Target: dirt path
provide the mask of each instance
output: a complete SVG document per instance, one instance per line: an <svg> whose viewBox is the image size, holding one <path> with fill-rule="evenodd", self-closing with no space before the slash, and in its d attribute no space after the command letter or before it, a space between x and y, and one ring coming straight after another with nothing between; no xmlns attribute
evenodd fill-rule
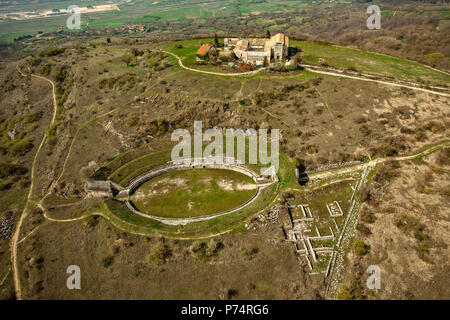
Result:
<svg viewBox="0 0 450 320"><path fill-rule="evenodd" d="M48 196L51 192L52 190L57 184L64 174L66 169L67 163L70 157L73 146L78 136L80 131L88 125L94 120L96 120L95 121L104 117L118 110L120 108L116 108L86 122L82 126L77 129L74 135L70 145L60 174L58 177L51 185L48 189L46 194L44 196L39 202L41 204Z"/></svg>
<svg viewBox="0 0 450 320"><path fill-rule="evenodd" d="M403 161L404 160L409 160L417 157L422 155L426 155L428 152L440 149L441 148L448 147L450 144L447 140L446 142L442 142L427 149L423 151L407 156L402 156L381 158L377 158L367 162L355 165L345 167L329 169L309 174L310 179L322 179L351 172L365 169L367 167L371 167L375 166L380 163L382 163L393 160Z"/></svg>
<svg viewBox="0 0 450 320"><path fill-rule="evenodd" d="M419 91L429 93L446 97L450 97L450 94L445 93L431 90L412 86L403 84L385 81L368 78L359 76L355 76L347 75L329 71L324 71L312 69L311 66L305 65L301 65L309 71L315 73L333 76L338 77L351 79L369 82L373 82L381 84L410 89L415 91Z"/></svg>
<svg viewBox="0 0 450 320"><path fill-rule="evenodd" d="M240 73L225 73L206 71L193 68L187 67L182 63L181 58L177 55L173 53L167 51L161 50L161 51L170 55L176 58L180 67L187 70L200 73L223 76L237 76L254 75L261 71L265 70L265 68L261 68L253 71L244 72Z"/></svg>
<svg viewBox="0 0 450 320"><path fill-rule="evenodd" d="M403 84L385 81L373 79L361 76L355 76L347 75L335 72L327 71L316 70L311 67L313 66L306 65L302 65L305 69L311 72L320 74L351 79L369 82L373 82L381 84L399 87L407 88L415 91L419 91L442 96L446 97L450 97L450 94L445 93L422 88L412 86ZM180 67L187 70L200 73L223 76L237 76L254 75L261 71L265 70L267 68L261 68L253 71L240 73L223 73L206 71L193 68L187 67L182 63L181 58L177 55L173 53L167 51L161 50L161 51L170 55L176 58Z"/></svg>
<svg viewBox="0 0 450 320"><path fill-rule="evenodd" d="M46 135L45 132L33 158L31 169L31 178L29 190L27 198L25 205L15 229L11 242L11 252L12 268L14 279L15 290L17 299L20 300L22 299L21 287L17 262L17 249L18 241L20 233L20 229L23 222L28 213L28 207L29 201L32 195L34 183L35 170L36 160L44 143L46 139ZM38 78L46 81L50 83L52 87L53 107L53 113L51 121L48 125L52 125L54 122L56 117L57 107L55 91L55 86L53 81L41 76L31 74L32 77ZM22 76L26 77L27 75L22 72L17 64L16 69Z"/></svg>

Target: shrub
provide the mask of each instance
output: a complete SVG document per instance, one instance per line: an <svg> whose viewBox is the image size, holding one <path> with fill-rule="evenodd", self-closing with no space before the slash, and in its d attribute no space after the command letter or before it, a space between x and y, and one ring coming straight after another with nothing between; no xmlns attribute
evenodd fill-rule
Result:
<svg viewBox="0 0 450 320"><path fill-rule="evenodd" d="M386 183L390 181L394 178L398 176L399 174L397 169L401 166L400 165L398 161L390 161L383 166L379 168L373 179L376 182L382 182Z"/></svg>
<svg viewBox="0 0 450 320"><path fill-rule="evenodd" d="M134 47L133 46L130 50L133 56L135 57L140 56L144 54L144 51L138 49Z"/></svg>
<svg viewBox="0 0 450 320"><path fill-rule="evenodd" d="M55 80L57 82L64 82L68 74L67 67L65 66L57 66L52 72L52 76Z"/></svg>
<svg viewBox="0 0 450 320"><path fill-rule="evenodd" d="M3 162L4 163L0 163L0 178L4 178L15 175L21 175L26 174L28 170L24 167L16 164L14 164Z"/></svg>
<svg viewBox="0 0 450 320"><path fill-rule="evenodd" d="M41 111L25 115L22 121L25 125L26 124L30 123L35 122L41 119L43 115L43 112Z"/></svg>
<svg viewBox="0 0 450 320"><path fill-rule="evenodd" d="M429 263L430 262L429 259L428 254L429 256L429 247L425 244L420 243L416 248L416 250L420 259L421 259L425 262Z"/></svg>
<svg viewBox="0 0 450 320"><path fill-rule="evenodd" d="M113 78L108 78L102 79L99 83L98 87L101 89L108 88L108 89L112 89L114 86L117 80L118 79L111 77Z"/></svg>
<svg viewBox="0 0 450 320"><path fill-rule="evenodd" d="M374 215L372 211L369 208L365 207L361 214L361 221L368 223L372 223L376 220Z"/></svg>
<svg viewBox="0 0 450 320"><path fill-rule="evenodd" d="M371 195L370 190L367 186L362 186L359 191L359 199L363 202L367 202L371 199Z"/></svg>
<svg viewBox="0 0 450 320"><path fill-rule="evenodd" d="M441 166L446 165L450 165L450 149L448 148L447 148L439 151L436 156L436 163Z"/></svg>
<svg viewBox="0 0 450 320"><path fill-rule="evenodd" d="M51 69L51 64L48 63L44 65L39 69L39 73L43 74L44 75L48 75L50 73Z"/></svg>
<svg viewBox="0 0 450 320"><path fill-rule="evenodd" d="M10 182L6 182L4 183L0 183L0 191L9 189L10 187L11 189L12 183Z"/></svg>
<svg viewBox="0 0 450 320"><path fill-rule="evenodd" d="M48 48L48 49L40 51L38 54L39 56L44 57L50 57L58 55L64 52L66 50L63 48Z"/></svg>
<svg viewBox="0 0 450 320"><path fill-rule="evenodd" d="M121 57L121 61L122 61L128 66L130 65L133 59L131 55L132 54L126 53Z"/></svg>
<svg viewBox="0 0 450 320"><path fill-rule="evenodd" d="M360 240L354 239L352 245L354 252L359 256L363 256L368 253L368 249L364 241Z"/></svg>
<svg viewBox="0 0 450 320"><path fill-rule="evenodd" d="M356 229L364 235L367 236L371 234L372 234L369 228L365 225L361 223L358 224Z"/></svg>
<svg viewBox="0 0 450 320"><path fill-rule="evenodd" d="M394 222L397 228L401 230L406 233L412 233L417 240L420 241L424 241L429 239L429 237L425 229L425 225L419 221L418 220L418 219L412 216L410 216L404 213L402 213Z"/></svg>
<svg viewBox="0 0 450 320"><path fill-rule="evenodd" d="M171 255L171 251L167 245L165 245L163 241L160 241L152 248L150 253L146 258L146 262L150 264L159 265L164 264L169 256Z"/></svg>
<svg viewBox="0 0 450 320"><path fill-rule="evenodd" d="M359 129L359 131L364 135L362 136L366 136L370 135L371 131L371 130L368 126L364 124L365 125L362 125Z"/></svg>
<svg viewBox="0 0 450 320"><path fill-rule="evenodd" d="M24 155L32 149L33 147L32 139L30 138L26 138L28 139L23 139L16 143L11 147L11 151L13 155Z"/></svg>
<svg viewBox="0 0 450 320"><path fill-rule="evenodd" d="M295 159L291 159L291 162L297 169L300 165L300 161L298 159L294 158Z"/></svg>
<svg viewBox="0 0 450 320"><path fill-rule="evenodd" d="M51 138L56 136L57 129L58 125L58 123L54 123L50 125L46 128L46 134L48 138Z"/></svg>
<svg viewBox="0 0 450 320"><path fill-rule="evenodd" d="M432 54L428 54L426 57L429 63L433 66L434 66L438 65L441 61L445 60L445 56L441 53L430 53Z"/></svg>
<svg viewBox="0 0 450 320"><path fill-rule="evenodd" d="M339 288L339 291L337 295L337 299L342 300L360 300L365 298L363 294L363 290L359 282L360 281L354 281L349 288L343 285Z"/></svg>
<svg viewBox="0 0 450 320"><path fill-rule="evenodd" d="M103 259L103 265L106 269L107 268L110 266L114 263L114 256L110 255L112 256L107 256L107 257Z"/></svg>
<svg viewBox="0 0 450 320"><path fill-rule="evenodd" d="M339 289L339 291L337 295L337 299L342 300L353 300L354 298L350 291L347 287L343 285Z"/></svg>
<svg viewBox="0 0 450 320"><path fill-rule="evenodd" d="M323 58L319 58L318 63L323 66L327 67L329 66L328 62L324 59Z"/></svg>

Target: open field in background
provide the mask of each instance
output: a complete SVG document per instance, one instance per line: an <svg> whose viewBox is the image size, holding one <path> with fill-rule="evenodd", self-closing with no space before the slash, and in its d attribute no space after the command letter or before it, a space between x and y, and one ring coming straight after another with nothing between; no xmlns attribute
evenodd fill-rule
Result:
<svg viewBox="0 0 450 320"><path fill-rule="evenodd" d="M173 42L168 42L163 46L164 50L171 52L175 54L180 57L182 61L185 66L192 66L196 64L196 53L199 48L201 43L213 43L214 38L207 38L203 39L184 40ZM220 42L223 43L223 39L219 39Z"/></svg>
<svg viewBox="0 0 450 320"><path fill-rule="evenodd" d="M71 5L77 5L80 7L84 7L90 5L98 5L111 3L111 1L106 0L102 1L96 0L60 0L50 1L46 0L34 1L20 0L18 1L14 1L14 5L0 3L0 13L8 13L18 11L44 10L47 9L67 9ZM120 3L120 0L116 0L115 3Z"/></svg>
<svg viewBox="0 0 450 320"><path fill-rule="evenodd" d="M183 21L187 18L194 18L200 21L205 21L205 19L214 17L216 11L220 12L224 15L232 13L230 10L222 10L220 6L220 1L210 1L211 5L206 1L200 3L197 1L186 0L175 3L168 1L153 1L135 0L129 3L125 3L121 1L113 2L119 5L120 11L113 11L83 14L81 20L82 30L87 27L96 29L107 28L111 27L116 28L126 24L151 24L156 21L165 21L176 20ZM17 21L0 21L0 39L11 41L15 38L29 34L34 34L38 31L49 32L61 28L67 29L66 25L67 15L48 18L42 18ZM13 7L0 7L0 12L22 11L50 9L59 9L66 8L70 5L84 6L105 4L110 2L100 2L89 0L87 1L69 1L47 2L36 4L19 4Z"/></svg>
<svg viewBox="0 0 450 320"><path fill-rule="evenodd" d="M0 39L8 41L12 41L16 38L30 34L35 34L39 31L46 32L56 31L59 27L67 30L66 22L69 15L56 16L22 20L0 20ZM89 5L96 6L110 3L109 1L79 0L68 0L64 1L50 1L26 3L20 2L12 6L4 6L0 5L0 13L9 13L34 10L43 11L53 9L66 9L71 5L77 5L80 7L85 7ZM104 14L104 12L97 12L90 14L82 15L81 23L84 28L89 21L89 15L91 17Z"/></svg>

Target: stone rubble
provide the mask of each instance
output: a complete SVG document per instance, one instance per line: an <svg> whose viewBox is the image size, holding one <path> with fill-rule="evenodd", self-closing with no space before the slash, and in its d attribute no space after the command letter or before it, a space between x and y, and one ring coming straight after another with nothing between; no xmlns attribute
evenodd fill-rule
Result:
<svg viewBox="0 0 450 320"><path fill-rule="evenodd" d="M269 212L262 214L259 215L254 218L247 223L246 226L247 230L254 230L258 229L263 228L270 224L275 224L279 221L278 220L280 205L276 205L271 208Z"/></svg>

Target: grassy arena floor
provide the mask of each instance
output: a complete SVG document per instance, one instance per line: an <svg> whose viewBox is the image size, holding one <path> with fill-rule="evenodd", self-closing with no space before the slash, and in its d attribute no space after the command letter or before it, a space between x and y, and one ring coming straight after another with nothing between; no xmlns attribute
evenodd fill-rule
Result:
<svg viewBox="0 0 450 320"><path fill-rule="evenodd" d="M138 209L147 213L158 216L177 218L200 216L225 211L239 206L251 198L256 193L256 186L251 178L240 173L229 170L215 169L201 169L197 170L176 171L153 179L143 184L131 197L131 199Z"/></svg>

